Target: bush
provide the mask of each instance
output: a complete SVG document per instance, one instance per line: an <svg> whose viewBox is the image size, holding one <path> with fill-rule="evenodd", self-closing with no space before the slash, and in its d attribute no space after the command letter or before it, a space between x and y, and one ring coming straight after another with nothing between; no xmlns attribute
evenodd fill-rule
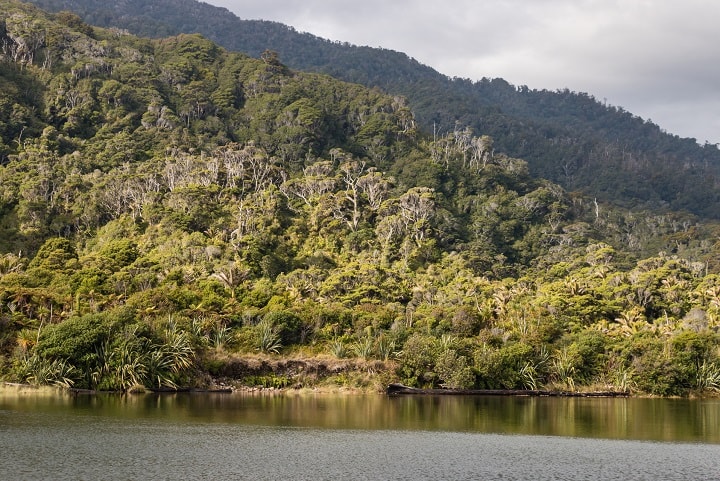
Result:
<svg viewBox="0 0 720 481"><path fill-rule="evenodd" d="M475 368L477 376L477 383L480 388L489 389L520 389L524 387L521 371L526 364L534 360L534 352L531 346L521 342L504 345L496 349L490 348L477 352L475 358Z"/></svg>
<svg viewBox="0 0 720 481"><path fill-rule="evenodd" d="M50 238L40 248L28 267L41 267L52 271L65 269L71 261L77 260L77 254L73 245L70 241L64 238Z"/></svg>
<svg viewBox="0 0 720 481"><path fill-rule="evenodd" d="M289 311L275 311L267 314L263 317L263 321L276 328L282 345L286 346L300 343L302 335L302 320L296 315Z"/></svg>
<svg viewBox="0 0 720 481"><path fill-rule="evenodd" d="M107 313L101 314L90 314L70 319L61 323L44 327L41 331L35 351L38 356L44 359L54 359L63 360L81 369L85 368L90 364L98 346L109 339L116 327L129 319Z"/></svg>
<svg viewBox="0 0 720 481"><path fill-rule="evenodd" d="M671 353L670 362L674 365L678 375L678 381L683 389L693 389L702 388L698 384L698 377L701 366L714 362L716 359L715 353L718 343L718 336L711 332L702 332L687 331L677 334L671 341Z"/></svg>
<svg viewBox="0 0 720 481"><path fill-rule="evenodd" d="M640 391L651 394L666 396L683 394L687 392L682 386L682 380L683 376L678 367L671 362L668 350L666 349L665 340L656 338L651 333L640 333L630 338L622 354L630 368L632 373L632 382Z"/></svg>
<svg viewBox="0 0 720 481"><path fill-rule="evenodd" d="M566 345L566 351L574 369L574 380L583 383L588 383L598 376L606 364L606 346L609 338L598 331L586 330L579 333L570 335L565 339Z"/></svg>
<svg viewBox="0 0 720 481"><path fill-rule="evenodd" d="M439 353L439 346L436 338L419 334L412 334L405 343L398 357L399 361L398 372L404 383L413 386L432 386L437 383L438 377L434 371L436 358Z"/></svg>
<svg viewBox="0 0 720 481"><path fill-rule="evenodd" d="M475 375L472 369L468 364L466 357L458 354L454 349L447 349L439 354L436 359L436 369L438 376L442 381L443 386L449 388L472 388L475 383Z"/></svg>

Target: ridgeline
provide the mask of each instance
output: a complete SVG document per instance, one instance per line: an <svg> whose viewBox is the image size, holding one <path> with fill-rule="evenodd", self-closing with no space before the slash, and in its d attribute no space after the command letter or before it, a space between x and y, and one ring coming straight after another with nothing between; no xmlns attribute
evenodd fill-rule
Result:
<svg viewBox="0 0 720 481"><path fill-rule="evenodd" d="M192 0L155 0L151 2L132 0L110 4L91 0L33 0L35 4L52 11L71 10L93 25L122 28L140 36L159 37L184 33L199 33L230 50L239 51L258 59L265 50L275 51L283 63L293 69L330 74L339 79L381 89L391 94L405 97L420 128L426 132L439 132L443 135L468 128L477 136L487 135L493 138L497 149L512 157L524 159L532 176L550 180L572 191L626 208L659 212L683 211L708 219L720 219L720 195L717 186L720 179L720 150L713 144L698 145L695 139L680 138L648 120L636 116L619 106L607 105L587 93L571 91L559 85L556 91L530 89L522 85L515 86L499 78L474 80L448 77L400 52L329 41L276 22L240 19L227 10Z"/></svg>

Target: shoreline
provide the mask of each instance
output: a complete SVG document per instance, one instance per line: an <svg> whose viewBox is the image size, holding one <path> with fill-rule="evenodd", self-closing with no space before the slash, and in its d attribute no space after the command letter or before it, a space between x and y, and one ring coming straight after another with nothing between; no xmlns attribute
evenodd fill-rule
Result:
<svg viewBox="0 0 720 481"><path fill-rule="evenodd" d="M52 385L36 385L2 381L0 385L0 392L11 392L25 394L50 395L66 394L72 396L89 396L106 395L133 396L152 395L156 396L177 395L205 395L284 396L323 395L363 396L374 395L392 397L480 397L484 396L499 397L536 397L612 399L646 399L650 398L663 399L719 399L720 395L707 394L703 395L692 394L688 396L657 396L640 393L622 392L527 390L473 390L427 389L412 388L397 384L391 384L382 390L372 387L329 386L325 385L281 388L240 385L212 388L186 388L175 390L166 389L155 391L149 389L121 391L102 391L70 388ZM392 386L398 386L410 390L403 393L391 392Z"/></svg>
<svg viewBox="0 0 720 481"><path fill-rule="evenodd" d="M311 394L334 395L385 395L384 391L375 389L340 386L336 387L328 386L274 388L242 385L225 388L211 388L205 389L183 388L175 390L169 389L158 390L154 391L150 389L121 391L108 391L71 388L53 385L36 385L2 381L0 385L0 391L49 395L55 395L59 393L71 395L122 395L136 396L145 395L163 396L168 395L190 395L205 394L228 395L300 395Z"/></svg>
<svg viewBox="0 0 720 481"><path fill-rule="evenodd" d="M340 386L336 387L330 386L297 387L278 388L241 385L225 388L194 389L190 388L154 390L150 389L121 391L104 391L85 389L68 388L60 386L46 385L38 386L30 384L4 382L0 385L0 389L12 389L18 392L22 392L42 394L52 394L63 393L71 395L127 395L131 396L146 395L162 396L167 395L188 395L205 394L228 395L238 394L243 395L282 395L287 396L311 394L316 395L379 395L392 397L401 396L476 396L489 395L509 397L515 397L523 395L518 393L512 394L502 394L479 391L465 394L451 390L423 390L417 389L412 393L389 393L388 388L381 390L374 388L367 388ZM579 392L574 395L559 392L553 397L591 397L589 396L581 396Z"/></svg>

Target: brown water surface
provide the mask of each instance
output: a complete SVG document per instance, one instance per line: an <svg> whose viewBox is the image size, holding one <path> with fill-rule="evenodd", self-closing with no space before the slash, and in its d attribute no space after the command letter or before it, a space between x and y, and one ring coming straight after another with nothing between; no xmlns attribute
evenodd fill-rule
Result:
<svg viewBox="0 0 720 481"><path fill-rule="evenodd" d="M0 479L289 479L625 479L720 479L720 400L554 398L427 396L389 398L383 395L312 394L269 395L215 394L72 395L58 390L20 389L0 386Z"/></svg>

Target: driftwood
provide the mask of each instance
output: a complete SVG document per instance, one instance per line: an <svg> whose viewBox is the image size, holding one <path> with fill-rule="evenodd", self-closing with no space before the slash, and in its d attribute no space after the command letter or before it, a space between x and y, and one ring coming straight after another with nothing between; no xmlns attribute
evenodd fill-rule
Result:
<svg viewBox="0 0 720 481"><path fill-rule="evenodd" d="M517 396L540 397L628 397L630 392L624 391L601 391L587 392L540 390L493 389L423 389L411 387L395 383L389 385L385 392L390 396L407 395L471 395L494 396Z"/></svg>

